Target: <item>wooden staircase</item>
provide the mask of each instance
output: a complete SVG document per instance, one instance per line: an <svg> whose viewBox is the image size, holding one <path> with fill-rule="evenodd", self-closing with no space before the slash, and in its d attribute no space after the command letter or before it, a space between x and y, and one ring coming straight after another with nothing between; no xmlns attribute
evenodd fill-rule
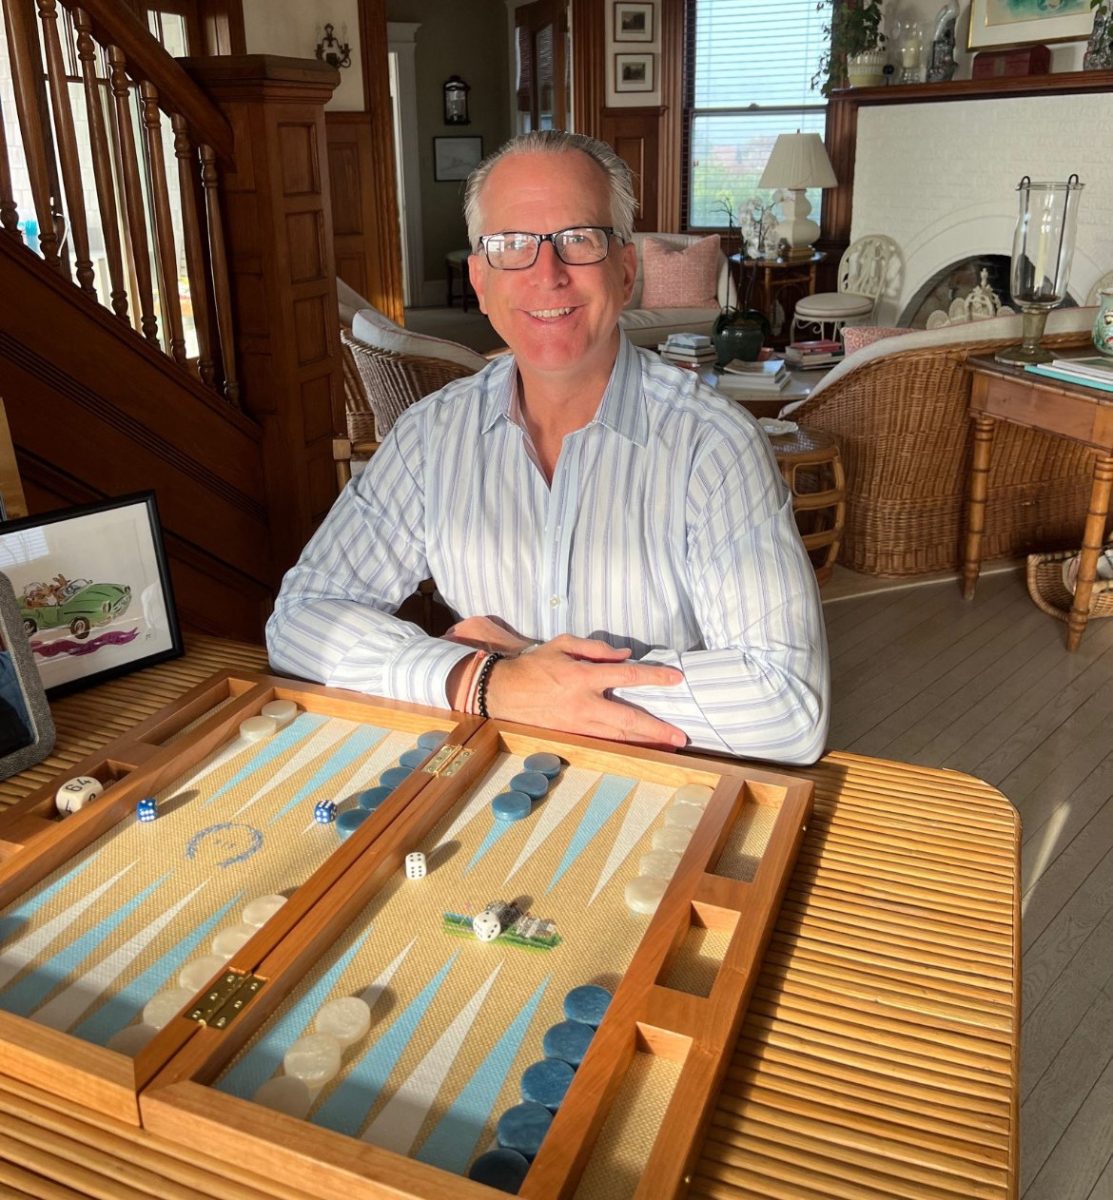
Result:
<svg viewBox="0 0 1113 1200"><path fill-rule="evenodd" d="M156 491L179 611L190 626L239 638L258 638L275 588L335 496L331 440L344 424L323 108L339 77L327 65L258 55L176 61L114 0L1 0L17 112L0 111L0 387L31 512L150 489Z"/></svg>

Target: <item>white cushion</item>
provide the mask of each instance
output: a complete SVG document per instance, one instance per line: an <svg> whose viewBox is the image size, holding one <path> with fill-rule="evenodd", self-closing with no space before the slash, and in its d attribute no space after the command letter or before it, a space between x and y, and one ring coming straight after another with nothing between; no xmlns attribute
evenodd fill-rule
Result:
<svg viewBox="0 0 1113 1200"><path fill-rule="evenodd" d="M851 293L821 293L802 298L795 304L795 313L797 317L811 317L828 319L856 317L870 313L874 307L874 301L869 297Z"/></svg>
<svg viewBox="0 0 1113 1200"><path fill-rule="evenodd" d="M488 360L482 355L458 343L408 331L398 325L373 308L364 306L355 314L352 323L352 333L355 338L376 349L412 356L438 359L456 364L476 373L485 368Z"/></svg>
<svg viewBox="0 0 1113 1200"><path fill-rule="evenodd" d="M340 323L345 328L350 329L356 312L363 308L368 307L369 302L357 293L338 276L336 282Z"/></svg>
<svg viewBox="0 0 1113 1200"><path fill-rule="evenodd" d="M620 314L619 324L634 345L654 348L672 332L685 331L710 335L720 310L715 308L642 309L627 309Z"/></svg>

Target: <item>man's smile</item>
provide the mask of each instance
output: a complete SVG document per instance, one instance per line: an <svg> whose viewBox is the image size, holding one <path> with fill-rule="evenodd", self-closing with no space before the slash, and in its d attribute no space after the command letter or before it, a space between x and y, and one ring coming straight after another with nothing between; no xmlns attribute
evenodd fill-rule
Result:
<svg viewBox="0 0 1113 1200"><path fill-rule="evenodd" d="M574 311L574 307L563 307L559 308L532 310L527 310L529 316L535 319L547 320L560 318L568 315Z"/></svg>

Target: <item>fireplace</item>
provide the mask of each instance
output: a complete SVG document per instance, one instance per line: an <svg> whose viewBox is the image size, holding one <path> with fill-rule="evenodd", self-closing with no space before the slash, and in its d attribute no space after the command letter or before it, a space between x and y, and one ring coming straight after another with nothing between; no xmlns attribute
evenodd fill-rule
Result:
<svg viewBox="0 0 1113 1200"><path fill-rule="evenodd" d="M1099 92L864 106L858 111L850 237L883 232L899 245L903 262L901 281L878 303L877 324L896 324L918 312L925 296L940 288L949 304L964 286L977 287L982 267L967 268L965 263L997 263L990 271L990 284L1003 304L1008 304L1008 264L1017 217L1016 185L1025 174L1036 180L1065 180L1076 172L1084 183L1070 283L1071 294L1084 302L1093 286L1113 265L1113 160L1099 131L1113 126L1113 93ZM947 282L957 263L961 281Z"/></svg>

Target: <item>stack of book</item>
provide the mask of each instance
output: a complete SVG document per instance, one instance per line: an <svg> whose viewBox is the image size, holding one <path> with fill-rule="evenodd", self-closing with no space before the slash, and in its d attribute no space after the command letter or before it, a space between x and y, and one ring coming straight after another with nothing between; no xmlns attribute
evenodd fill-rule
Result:
<svg viewBox="0 0 1113 1200"><path fill-rule="evenodd" d="M1104 355L1080 358L1054 358L1051 363L1030 365L1026 368L1029 372L1062 381L1076 383L1113 393L1113 359Z"/></svg>
<svg viewBox="0 0 1113 1200"><path fill-rule="evenodd" d="M844 358L844 347L840 341L828 339L801 341L790 343L785 349L785 360L793 367L799 369L808 369L834 366Z"/></svg>
<svg viewBox="0 0 1113 1200"><path fill-rule="evenodd" d="M709 335L693 333L674 333L669 335L666 341L658 345L658 352L662 358L675 365L689 369L700 370L713 366L716 360L716 352Z"/></svg>
<svg viewBox="0 0 1113 1200"><path fill-rule="evenodd" d="M783 359L777 358L770 358L764 360L752 362L733 360L725 366L716 386L722 391L757 392L775 392L785 388L790 378Z"/></svg>

